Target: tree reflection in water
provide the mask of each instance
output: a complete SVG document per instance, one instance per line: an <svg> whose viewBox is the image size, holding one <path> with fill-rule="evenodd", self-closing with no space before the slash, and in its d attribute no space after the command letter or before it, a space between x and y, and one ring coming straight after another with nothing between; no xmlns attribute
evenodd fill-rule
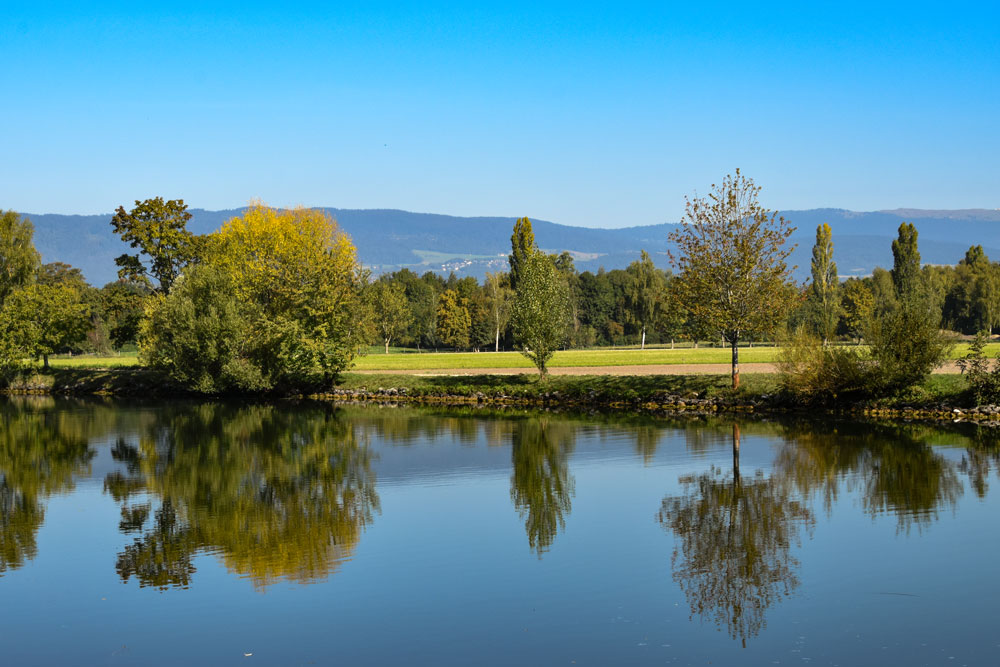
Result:
<svg viewBox="0 0 1000 667"><path fill-rule="evenodd" d="M862 424L857 423L801 423L784 427L784 440L775 460L775 472L790 479L804 496L821 496L828 513L842 488L859 493L863 509L871 515L891 514L896 517L898 528L905 531L914 526L925 527L935 520L940 509L955 506L963 491L957 467L929 445L926 440L942 432L917 425Z"/></svg>
<svg viewBox="0 0 1000 667"><path fill-rule="evenodd" d="M370 448L359 442L353 429L329 412L299 411L277 406L231 406L207 404L164 410L135 446L120 440L112 452L115 459L125 464L127 474L115 473L105 479L105 489L122 504L121 530L127 533L145 530L118 556L116 569L125 582L134 576L142 586L188 587L195 569L192 557L201 552L215 553L229 569L249 578L258 587L283 579L305 583L324 578L351 554L378 505ZM145 525L152 514L152 526Z"/></svg>
<svg viewBox="0 0 1000 667"><path fill-rule="evenodd" d="M714 466L708 473L681 478L685 494L663 499L658 520L678 538L672 558L673 577L684 593L694 614L713 620L746 646L747 639L755 636L766 626L766 610L798 586L796 571L799 563L791 554L791 545L800 541L799 533L804 528L811 530L815 520L807 506L792 496L790 487L778 478L765 478L759 470L753 477L743 478L739 469L740 426L733 424L733 472L730 477Z"/></svg>
<svg viewBox="0 0 1000 667"><path fill-rule="evenodd" d="M552 544L556 535L565 525L565 517L571 512L571 500L574 490L574 481L568 470L568 459L574 445L576 426L565 422L539 418L528 418L518 422L512 436L512 459L511 498L524 523L530 546L540 557Z"/></svg>
<svg viewBox="0 0 1000 667"><path fill-rule="evenodd" d="M75 477L87 474L94 452L88 445L86 425L65 412L54 410L55 402L48 398L5 401L0 408L0 573L20 567L37 554L36 536L44 518L43 501L51 495L68 491L73 487Z"/></svg>

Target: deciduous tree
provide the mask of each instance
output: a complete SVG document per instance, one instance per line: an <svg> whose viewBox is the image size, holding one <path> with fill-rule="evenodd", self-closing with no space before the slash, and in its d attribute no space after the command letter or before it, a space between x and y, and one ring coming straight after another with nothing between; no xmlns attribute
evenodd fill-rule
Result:
<svg viewBox="0 0 1000 667"><path fill-rule="evenodd" d="M732 348L732 378L734 388L739 386L738 343L749 333L766 334L782 321L791 301L791 292L787 289L791 271L786 262L794 247L785 243L794 229L787 220L761 206L757 198L760 188L737 170L735 176L727 176L719 186L713 185L709 198L687 199L685 219L669 237L675 248L669 255L678 272L675 290L683 306L697 322L709 329L719 332Z"/></svg>
<svg viewBox="0 0 1000 667"><path fill-rule="evenodd" d="M157 291L167 293L184 267L196 258L198 250L198 239L185 227L192 216L183 200L163 200L162 196L143 201L136 200L134 209L126 211L122 205L118 208L111 221L114 231L130 246L139 250L138 254L123 254L115 260L119 268L119 277L131 281L144 281L151 277L158 282Z"/></svg>
<svg viewBox="0 0 1000 667"><path fill-rule="evenodd" d="M13 210L0 213L0 306L2 306L9 294L14 290L33 281L41 258L33 245L33 224Z"/></svg>
<svg viewBox="0 0 1000 667"><path fill-rule="evenodd" d="M665 282L663 274L656 268L647 252L642 249L640 260L631 263L626 270L629 277L629 281L626 286L626 299L632 316L641 329L641 349L644 349L648 327L656 321L665 296Z"/></svg>
<svg viewBox="0 0 1000 667"><path fill-rule="evenodd" d="M520 268L521 273L512 306L512 322L515 340L525 356L532 360L543 378L547 375L547 363L554 353L565 341L567 314L567 291L565 281L561 280L551 259L536 248Z"/></svg>
<svg viewBox="0 0 1000 667"><path fill-rule="evenodd" d="M372 307L375 326L388 354L390 342L398 338L404 334L412 319L408 305L406 301L404 289L401 285L383 280L378 280L369 289L369 301Z"/></svg>

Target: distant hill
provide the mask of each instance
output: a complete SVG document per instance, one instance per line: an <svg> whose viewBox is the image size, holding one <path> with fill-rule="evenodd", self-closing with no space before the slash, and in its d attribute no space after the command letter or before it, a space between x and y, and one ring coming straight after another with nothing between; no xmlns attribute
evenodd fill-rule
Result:
<svg viewBox="0 0 1000 667"><path fill-rule="evenodd" d="M392 210L355 210L327 208L357 245L361 261L378 273L408 267L420 273L428 270L482 278L486 272L506 268L514 217L459 217ZM841 275L866 275L876 266L891 267L891 243L902 220L915 223L923 262L934 264L955 264L970 245L983 245L988 255L1000 260L1000 210L973 209L950 211L905 210L856 212L839 209L815 209L782 212L798 228L792 239L799 245L791 260L797 265L796 278L806 279L816 226L826 221L834 230L835 259ZM550 252L571 251L580 270L625 268L645 248L660 267L667 268L667 236L676 223L613 229L575 227L532 219L538 246ZM35 226L35 242L45 261L63 261L78 267L93 285L102 285L116 279L115 257L129 250L110 229L111 214L88 216L27 213ZM240 213L240 209L217 211L194 209L190 229L199 234L216 230L224 221Z"/></svg>

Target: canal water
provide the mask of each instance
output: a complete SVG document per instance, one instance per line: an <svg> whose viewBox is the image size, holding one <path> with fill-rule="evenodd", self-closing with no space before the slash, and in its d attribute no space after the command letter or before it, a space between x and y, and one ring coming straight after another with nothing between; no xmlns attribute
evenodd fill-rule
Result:
<svg viewBox="0 0 1000 667"><path fill-rule="evenodd" d="M997 574L1000 438L991 428L803 420L664 419L506 411L337 406L321 403L143 403L14 398L0 402L0 659L3 665L513 665L991 665L1000 664L1000 578Z"/></svg>

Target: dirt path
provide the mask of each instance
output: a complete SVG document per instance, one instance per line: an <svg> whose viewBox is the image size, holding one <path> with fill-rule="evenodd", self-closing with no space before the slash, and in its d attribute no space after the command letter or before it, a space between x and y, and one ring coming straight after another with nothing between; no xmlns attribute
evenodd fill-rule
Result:
<svg viewBox="0 0 1000 667"><path fill-rule="evenodd" d="M553 375L651 375L730 374L730 364L673 364L671 365L651 365L550 367L549 371ZM534 368L465 368L461 369L370 370L355 370L350 372L359 374L382 375L386 374L432 376L488 375L508 375L537 374ZM741 363L741 372L746 373L777 373L776 365L771 363ZM954 374L960 372L955 362L949 362L934 373Z"/></svg>

